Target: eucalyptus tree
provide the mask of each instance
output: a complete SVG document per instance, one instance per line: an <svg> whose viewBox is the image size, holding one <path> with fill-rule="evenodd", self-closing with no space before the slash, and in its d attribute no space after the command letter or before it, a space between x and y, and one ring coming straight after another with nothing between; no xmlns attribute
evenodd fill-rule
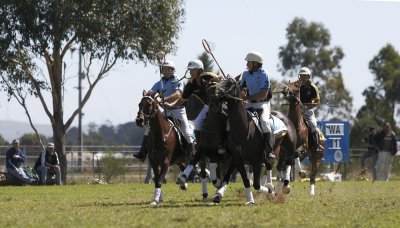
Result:
<svg viewBox="0 0 400 228"><path fill-rule="evenodd" d="M340 101L340 106L332 108L328 105L321 105L318 112L318 116L327 119L338 118L351 119L352 103L352 98L349 92L345 87L340 69L341 68L340 61L344 58L344 53L340 47L330 47L330 41L331 37L329 32L322 24L313 22L308 23L304 18L295 18L287 27L286 32L287 44L279 48L279 58L280 62L278 66L279 70L284 76L297 77L298 70L302 67L305 66L311 69L313 82L319 87L321 96L321 104L328 104L332 101Z"/></svg>
<svg viewBox="0 0 400 228"><path fill-rule="evenodd" d="M110 72L118 61L134 60L146 63L153 57L155 52L162 50L167 53L174 52L176 48L175 44L184 19L184 8L183 0L153 1L131 0L24 0L1 0L0 5L0 73L3 89L7 90L9 96L13 97L18 90L24 90L26 94L35 96L39 99L52 126L56 150L59 154L63 181L66 182L66 170L67 166L65 152L66 133L75 118L87 102L98 82ZM85 92L81 103L67 119L64 115L63 96L66 64L65 57L68 52L75 49L84 57L84 75L88 85ZM50 94L51 102L46 104L46 94ZM44 63L43 67L38 63Z"/></svg>

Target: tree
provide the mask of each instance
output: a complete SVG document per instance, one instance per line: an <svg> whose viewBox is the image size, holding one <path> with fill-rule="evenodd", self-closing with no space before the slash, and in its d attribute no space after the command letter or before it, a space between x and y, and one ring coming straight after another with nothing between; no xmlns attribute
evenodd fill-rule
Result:
<svg viewBox="0 0 400 228"><path fill-rule="evenodd" d="M312 72L312 78L319 88L322 102L320 103L325 104L331 101L341 101L340 107L331 108L327 105L321 105L318 112L324 119L337 118L352 119L351 115L352 107L352 99L349 93L344 86L342 75L340 71L340 61L344 58L344 53L340 47L336 47L330 48L330 33L323 25L314 22L308 23L304 18L296 18L288 25L286 36L288 43L284 46L280 46L279 57L280 61L279 70L284 76L292 77L297 75L298 71L301 67L306 66L310 68Z"/></svg>
<svg viewBox="0 0 400 228"><path fill-rule="evenodd" d="M395 104L400 101L400 55L391 44L388 44L382 48L376 56L369 62L369 68L374 75L374 79L375 85L369 87L363 91L363 95L365 98L365 104L361 107L356 116L357 120L355 123L355 131L352 130L351 135L353 137L357 137L356 134L362 131L363 127L374 126L380 129L383 123L388 122L390 123L394 130L398 132L399 130L396 126L394 118Z"/></svg>
<svg viewBox="0 0 400 228"><path fill-rule="evenodd" d="M66 133L76 116L88 101L94 88L99 81L106 76L119 60L132 60L141 61L146 64L153 57L155 53L161 50L167 53L175 51L175 40L178 36L184 15L183 0L159 1L143 1L121 0L114 1L102 0L71 0L67 1L59 0L39 0L33 1L27 0L15 1L5 0L0 2L0 73L2 84L11 96L18 90L26 90L28 94L38 97L52 125L56 150L59 154L63 181L66 184L66 162L65 151ZM64 59L66 53L73 49L78 50L84 58L85 77L88 84L87 90L79 107L77 107L69 118L64 119L63 95L64 77L66 66ZM45 92L51 92L51 105L47 104L45 98ZM46 69L40 69L38 62L45 62ZM12 84L25 86L8 87ZM92 79L89 75L95 75ZM101 66L96 68L92 65Z"/></svg>
<svg viewBox="0 0 400 228"><path fill-rule="evenodd" d="M9 143L4 139L2 135L0 135L0 145L9 145Z"/></svg>

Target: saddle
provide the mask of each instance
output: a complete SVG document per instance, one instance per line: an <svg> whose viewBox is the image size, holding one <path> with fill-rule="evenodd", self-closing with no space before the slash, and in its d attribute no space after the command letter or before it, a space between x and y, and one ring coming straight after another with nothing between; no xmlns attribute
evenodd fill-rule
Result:
<svg viewBox="0 0 400 228"><path fill-rule="evenodd" d="M287 132L288 130L286 126L283 121L273 115L270 115L269 122L271 129L277 139L278 138L284 136ZM258 130L262 133L264 133L261 126L261 121L260 123L259 118L261 115L263 110L259 109L249 108L248 110L247 108L248 115L248 119L254 121L255 125L256 125Z"/></svg>

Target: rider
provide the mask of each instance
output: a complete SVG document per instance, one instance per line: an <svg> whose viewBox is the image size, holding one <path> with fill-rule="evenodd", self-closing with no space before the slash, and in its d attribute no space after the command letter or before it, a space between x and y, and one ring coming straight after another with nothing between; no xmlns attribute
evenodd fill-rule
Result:
<svg viewBox="0 0 400 228"><path fill-rule="evenodd" d="M214 78L218 78L219 76L211 72L204 72L204 66L202 60L194 59L189 62L187 68L189 70L191 77L190 81L185 85L181 98L175 102L165 103L165 107L174 107L177 105L181 105L187 101L191 95L195 95L204 105L202 109L194 121L195 133L196 140L199 140L201 129L202 131L202 125L206 117L209 107L207 103L206 92L206 85L210 80ZM189 164L178 179L179 184L184 184L192 171L195 165L198 163L202 156L202 151L196 151L195 157L191 160ZM217 165L214 163L209 163L210 170L214 170L211 166ZM210 179L213 180L213 177L210 176Z"/></svg>
<svg viewBox="0 0 400 228"><path fill-rule="evenodd" d="M269 120L271 112L270 101L269 101L272 96L271 85L269 77L266 71L262 69L263 61L262 55L256 51L251 51L246 55L245 59L247 62L247 71L244 71L241 78L240 85L242 92L242 99L246 101L246 109L250 108L257 109L261 109L262 111L260 118L261 126L266 143L265 148L268 153L268 157L273 158L276 156L273 153L274 136L270 127ZM248 93L246 90L247 87Z"/></svg>
<svg viewBox="0 0 400 228"><path fill-rule="evenodd" d="M148 97L158 93L165 97L164 98L165 103L177 101L181 96L183 86L182 82L177 79L174 75L175 69L175 64L171 61L167 61L162 65L161 69L163 76L160 81L156 82L153 86L147 93ZM180 129L188 144L186 149L187 153L191 154L193 146L193 140L190 133L190 130L185 107L180 105L169 108L168 116L170 111L171 115L181 122ZM146 148L146 144L150 130L151 129L147 128L146 129L141 146L139 153L133 155L135 157L143 162L145 160L147 153Z"/></svg>
<svg viewBox="0 0 400 228"><path fill-rule="evenodd" d="M311 143L310 148L319 151L323 151L324 149L320 143L319 136L319 132L317 129L317 120L314 114L314 110L319 106L320 102L320 98L318 89L315 84L311 82L311 73L310 69L306 67L302 67L299 72L298 76L302 83L300 90L300 101L303 103L304 107L302 110L302 114L306 121L308 127L311 134Z"/></svg>

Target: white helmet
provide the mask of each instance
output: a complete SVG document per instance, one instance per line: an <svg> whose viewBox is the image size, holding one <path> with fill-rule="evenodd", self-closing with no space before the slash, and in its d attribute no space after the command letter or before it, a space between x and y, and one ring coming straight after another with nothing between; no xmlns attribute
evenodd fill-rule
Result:
<svg viewBox="0 0 400 228"><path fill-rule="evenodd" d="M302 67L299 72L298 74L301 75L307 75L311 76L311 72L309 68L305 67Z"/></svg>
<svg viewBox="0 0 400 228"><path fill-rule="evenodd" d="M189 62L187 68L188 69L200 69L204 70L204 66L201 60L195 59L190 61Z"/></svg>
<svg viewBox="0 0 400 228"><path fill-rule="evenodd" d="M263 58L261 54L262 53L260 53L256 51L252 51L248 53L245 58L246 61L253 61L257 62L261 64L263 63Z"/></svg>
<svg viewBox="0 0 400 228"><path fill-rule="evenodd" d="M174 62L170 61L171 60L166 60L162 66L163 67L172 67L170 68L175 69L175 65Z"/></svg>

